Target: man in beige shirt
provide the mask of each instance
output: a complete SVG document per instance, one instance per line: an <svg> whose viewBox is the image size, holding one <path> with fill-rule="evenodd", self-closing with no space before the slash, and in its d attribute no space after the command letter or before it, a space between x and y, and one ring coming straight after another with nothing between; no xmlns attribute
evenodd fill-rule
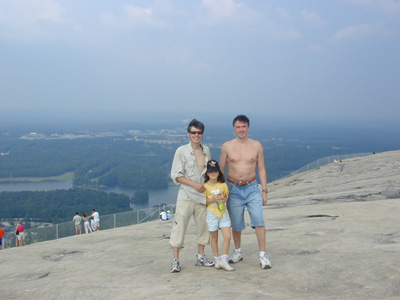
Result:
<svg viewBox="0 0 400 300"><path fill-rule="evenodd" d="M249 213L252 227L256 227L255 228L259 249L259 256L260 264L263 269L267 269L271 268L271 264L265 252L265 227L263 217L263 208L267 203L267 175L265 167L263 148L261 143L248 137L249 125L249 120L247 116L243 115L237 115L233 121L234 130L236 134L236 138L224 143L221 150L220 165L221 171L224 172L228 164L228 171L227 182L230 192L227 204L232 226L232 233L235 247L233 256L230 262L237 263L243 259L241 251L241 231L245 228L244 217L245 206ZM259 180L262 187L262 192L260 192L256 178L256 169L258 169Z"/></svg>
<svg viewBox="0 0 400 300"><path fill-rule="evenodd" d="M205 145L202 145L201 142L205 128L203 123L194 118L189 124L187 128L187 132L190 142L178 148L175 153L171 169L171 177L175 184L180 185L178 192L175 217L173 222L173 226L170 238L170 244L173 249L173 254L174 258L171 265L170 273L180 272L179 256L180 248L183 247L185 234L190 218L194 216L197 232L198 253L195 264L197 266L213 266L214 262L208 260L204 254L205 245L209 243L210 238L206 222L206 200L204 192L204 175L206 171L206 162L211 159L210 149Z"/></svg>

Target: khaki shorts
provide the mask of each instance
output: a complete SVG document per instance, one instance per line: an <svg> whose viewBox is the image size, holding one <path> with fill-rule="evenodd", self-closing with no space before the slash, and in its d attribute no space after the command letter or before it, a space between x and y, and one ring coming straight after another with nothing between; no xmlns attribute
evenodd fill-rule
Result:
<svg viewBox="0 0 400 300"><path fill-rule="evenodd" d="M194 220L196 225L197 237L197 243L203 245L209 244L210 240L210 236L208 230L206 221L207 209L205 205L198 204L191 201L183 200L178 200L176 206L175 217L173 221L173 226L170 238L170 245L174 247L179 247L179 248L184 246L184 238L186 233L187 227L191 217L194 216Z"/></svg>
<svg viewBox="0 0 400 300"><path fill-rule="evenodd" d="M25 240L25 233L23 232L19 232L19 234L17 236L18 241Z"/></svg>

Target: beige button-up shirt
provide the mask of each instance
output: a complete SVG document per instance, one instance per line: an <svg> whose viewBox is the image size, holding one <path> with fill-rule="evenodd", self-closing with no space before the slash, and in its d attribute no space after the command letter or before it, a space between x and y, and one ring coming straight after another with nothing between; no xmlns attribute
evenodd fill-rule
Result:
<svg viewBox="0 0 400 300"><path fill-rule="evenodd" d="M194 151L190 143L189 143L178 148L175 153L171 169L171 177L175 184L180 185L178 192L177 200L186 200L191 201L195 203L206 203L206 198L204 193L200 193L191 186L177 182L176 178L180 177L184 177L193 181L203 184L204 182L204 176L206 172L206 164L211 158L210 150L207 145L202 145L204 156L205 154L205 165L203 171L200 173L197 166L195 158Z"/></svg>

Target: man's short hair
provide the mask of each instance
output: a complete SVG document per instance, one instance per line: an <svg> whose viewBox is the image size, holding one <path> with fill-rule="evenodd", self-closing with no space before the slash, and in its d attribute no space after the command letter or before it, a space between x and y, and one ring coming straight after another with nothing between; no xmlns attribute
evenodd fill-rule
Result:
<svg viewBox="0 0 400 300"><path fill-rule="evenodd" d="M236 122L237 121L244 122L248 124L249 127L250 123L249 118L245 115L237 115L234 119L232 124L233 124L234 127Z"/></svg>
<svg viewBox="0 0 400 300"><path fill-rule="evenodd" d="M191 131L191 127L194 127L201 130L203 133L205 128L204 124L196 119L192 119L187 128L187 132Z"/></svg>

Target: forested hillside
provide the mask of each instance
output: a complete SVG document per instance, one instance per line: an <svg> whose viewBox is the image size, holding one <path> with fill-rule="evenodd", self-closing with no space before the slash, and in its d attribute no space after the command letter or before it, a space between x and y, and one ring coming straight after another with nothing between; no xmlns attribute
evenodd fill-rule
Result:
<svg viewBox="0 0 400 300"><path fill-rule="evenodd" d="M131 210L130 206L130 202L135 200L125 195L92 190L72 189L68 190L42 191L31 192L33 191L15 192L0 192L0 219L7 219L22 218L26 220L30 220L44 222L58 223L72 220L72 218L75 212L90 214L93 208L102 213L103 215L110 214Z"/></svg>
<svg viewBox="0 0 400 300"><path fill-rule="evenodd" d="M155 144L150 145L143 142L138 142L124 138L109 138L65 139L55 139L51 140L41 139L36 140L10 139L2 141L0 151L7 154L0 157L0 178L31 177L45 177L61 175L67 172L74 172L74 186L111 186L115 185L142 188L147 188L156 186L160 188L166 187L169 179L168 174L173 153L171 149Z"/></svg>

